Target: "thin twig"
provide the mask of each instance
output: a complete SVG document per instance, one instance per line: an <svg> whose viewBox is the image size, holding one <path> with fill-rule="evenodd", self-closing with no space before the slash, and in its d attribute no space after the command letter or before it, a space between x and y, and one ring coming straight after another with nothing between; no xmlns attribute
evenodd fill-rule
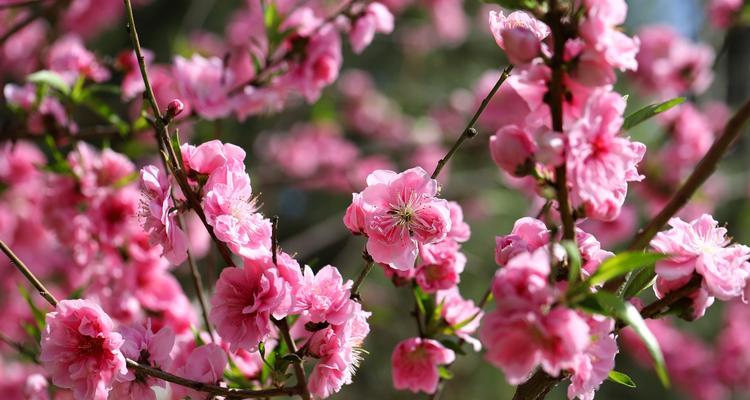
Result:
<svg viewBox="0 0 750 400"><path fill-rule="evenodd" d="M298 359L292 363L297 383L295 387L295 393L299 395L304 400L310 400L311 398L308 388L304 369L302 365L302 360ZM297 354L297 348L295 343L290 334L290 330L286 317L279 320L274 320L274 322L279 329L283 339L287 346L290 353Z"/></svg>
<svg viewBox="0 0 750 400"><path fill-rule="evenodd" d="M262 390L235 389L194 381L165 372L159 369L141 364L136 361L130 359L126 359L127 366L139 373L151 376L199 391L229 398L261 398L286 395L289 396L296 394L299 389L295 387L286 387ZM0 248L17 268L36 289L39 294L53 307L57 307L58 302L29 269L13 252L1 239L0 242Z"/></svg>
<svg viewBox="0 0 750 400"><path fill-rule="evenodd" d="M438 163L431 176L432 179L436 179L445 165L456 152L465 140L472 138L478 134L474 126L477 121L489 103L501 86L509 76L514 66L511 64L506 67L491 90L482 101L479 107L469 121L459 137L448 152Z"/></svg>
<svg viewBox="0 0 750 400"><path fill-rule="evenodd" d="M0 4L0 10L14 8L18 8L36 5L41 3L45 1L46 0L29 0L25 1L21 1L13 3L10 3Z"/></svg>
<svg viewBox="0 0 750 400"><path fill-rule="evenodd" d="M211 338L212 341L216 341L209 319L207 304L204 293L204 289L202 279L196 264L189 249L186 250L187 256L187 261L189 266L194 287L198 299L205 328ZM185 226L183 217L180 214L179 221L180 224L183 228Z"/></svg>
<svg viewBox="0 0 750 400"><path fill-rule="evenodd" d="M1 239L0 242L0 249L35 288L44 299L55 308L58 302L54 296L36 277L29 269L12 251Z"/></svg>
<svg viewBox="0 0 750 400"><path fill-rule="evenodd" d="M362 257L365 263L363 268L358 276L351 289L351 293L350 298L352 299L359 300L360 297L359 292L361 286L365 279L368 275L372 268L374 264L374 260L370 255L367 250L363 250Z"/></svg>
<svg viewBox="0 0 750 400"><path fill-rule="evenodd" d="M0 38L0 46L2 45L10 38L18 32L33 22L38 18L42 16L42 12L36 9L20 21L8 29Z"/></svg>
<svg viewBox="0 0 750 400"><path fill-rule="evenodd" d="M233 265L231 255L225 243L218 239L215 234L213 228L208 222L199 200L188 182L183 169L179 164L179 160L171 144L168 128L168 121L165 120L160 110L151 84L149 79L146 65L136 28L131 1L129 0L124 0L128 21L127 28L129 32L132 44L138 60L139 67L145 88L145 96L149 103L154 114L155 118L153 122L156 129L157 139L163 143L169 155L169 159L174 177L186 198L189 206L194 210L217 246L221 255L227 265Z"/></svg>
<svg viewBox="0 0 750 400"><path fill-rule="evenodd" d="M734 141L741 135L742 129L750 117L750 99L734 115L727 124L722 135L716 140L685 182L674 195L666 206L636 236L629 247L631 249L640 249L646 247L659 230L687 203L694 194L715 171L718 164Z"/></svg>

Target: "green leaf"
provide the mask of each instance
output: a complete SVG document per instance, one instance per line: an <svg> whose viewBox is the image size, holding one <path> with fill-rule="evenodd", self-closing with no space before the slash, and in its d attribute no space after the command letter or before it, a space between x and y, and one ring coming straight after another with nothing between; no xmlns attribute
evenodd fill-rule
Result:
<svg viewBox="0 0 750 400"><path fill-rule="evenodd" d="M568 281L572 283L578 282L580 277L581 267L581 257L579 249L575 242L570 240L564 240L560 242L566 251L568 258Z"/></svg>
<svg viewBox="0 0 750 400"><path fill-rule="evenodd" d="M630 276L628 280L626 281L622 295L623 299L629 299L636 296L649 287L652 286L656 279L655 268L652 264L643 268L636 273Z"/></svg>
<svg viewBox="0 0 750 400"><path fill-rule="evenodd" d="M441 379L448 380L452 379L455 375L450 371L449 371L445 365L439 365L438 368L439 375Z"/></svg>
<svg viewBox="0 0 750 400"><path fill-rule="evenodd" d="M175 128L175 133L170 138L170 144L178 160L175 160L180 168L184 169L184 164L181 151L179 135L179 130Z"/></svg>
<svg viewBox="0 0 750 400"><path fill-rule="evenodd" d="M609 380L631 388L636 388L636 384L628 375L618 371L613 370L609 372L608 378Z"/></svg>
<svg viewBox="0 0 750 400"><path fill-rule="evenodd" d="M593 295L603 307L608 310L608 315L614 316L629 325L642 341L651 355L654 362L654 367L660 380L667 389L670 385L664 359L658 341L651 332L637 309L631 304L621 299L612 293L604 291L599 291Z"/></svg>
<svg viewBox="0 0 750 400"><path fill-rule="evenodd" d="M684 102L686 98L678 97L664 102L649 105L625 117L625 119L622 128L624 130L628 130L647 120L676 106Z"/></svg>
<svg viewBox="0 0 750 400"><path fill-rule="evenodd" d="M427 315L425 301L429 300L429 295L423 292L419 286L415 286L413 289L413 292L417 306L420 315Z"/></svg>
<svg viewBox="0 0 750 400"><path fill-rule="evenodd" d="M26 81L40 85L45 85L53 88L57 90L66 95L70 95L71 88L60 75L55 72L47 70L42 70L31 74L27 76Z"/></svg>
<svg viewBox="0 0 750 400"><path fill-rule="evenodd" d="M665 255L656 253L634 252L623 252L602 262L598 268L586 281L587 285L590 287L609 281L609 280L627 273L642 267L650 265L664 258Z"/></svg>

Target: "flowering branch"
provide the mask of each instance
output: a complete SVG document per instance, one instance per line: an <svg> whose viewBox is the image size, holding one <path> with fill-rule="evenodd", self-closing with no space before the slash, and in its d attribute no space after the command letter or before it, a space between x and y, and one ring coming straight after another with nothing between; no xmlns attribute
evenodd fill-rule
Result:
<svg viewBox="0 0 750 400"><path fill-rule="evenodd" d="M365 264L362 270L353 285L351 289L351 299L360 299L359 292L360 287L371 270L374 264L374 261L366 249L363 252L362 257L365 262Z"/></svg>
<svg viewBox="0 0 750 400"><path fill-rule="evenodd" d="M549 0L549 11L547 15L553 41L554 51L550 66L552 70L552 77L549 84L548 103L551 111L552 129L557 132L563 132L563 97L564 93L563 82L563 60L566 38L562 23L562 13L557 4L557 0ZM567 182L567 169L565 161L555 168L555 185L560 214L563 226L563 239L575 241L575 223L570 206Z"/></svg>
<svg viewBox="0 0 750 400"><path fill-rule="evenodd" d="M734 141L739 137L744 126L750 118L750 99L734 115L727 124L722 135L716 140L685 182L674 195L669 202L636 236L629 247L631 249L640 249L645 247L657 233L690 199L693 195L715 171L718 164Z"/></svg>
<svg viewBox="0 0 750 400"><path fill-rule="evenodd" d="M304 400L309 400L311 397L307 387L307 382L304 369L302 365L302 359L300 358L292 362L297 383L295 387L295 392ZM296 354L297 350L296 345L290 334L290 328L286 317L278 320L272 318L274 323L280 331L283 339L287 346L290 353ZM271 242L272 260L274 266L278 267L277 263L278 241L278 230L279 216L273 216L271 220L272 222L272 244Z"/></svg>
<svg viewBox="0 0 750 400"><path fill-rule="evenodd" d="M229 250L225 244L217 238L211 226L208 222L198 199L189 184L182 168L179 164L179 159L170 143L170 138L168 128L169 121L165 118L160 111L156 98L148 76L147 69L136 28L131 1L129 0L124 0L128 20L127 29L130 35L132 44L138 60L139 67L145 88L145 96L151 107L155 117L153 121L156 129L157 138L166 150L169 155L169 159L173 175L185 196L190 207L194 210L216 244L222 257L227 265L234 265Z"/></svg>
<svg viewBox="0 0 750 400"><path fill-rule="evenodd" d="M199 391L212 394L218 396L224 396L230 398L261 398L296 394L302 391L299 387L285 387L272 389L258 390L227 388L219 386L191 380L168 373L160 369L141 364L136 361L130 359L126 359L127 366L138 373L144 374ZM42 297L52 306L57 307L58 302L48 289L44 285L1 239L0 241L0 249L35 288ZM293 341L290 348L294 349ZM303 398L310 399L309 395ZM288 334L288 324L286 333ZM306 387L304 391L306 394Z"/></svg>
<svg viewBox="0 0 750 400"><path fill-rule="evenodd" d="M462 133L448 152L438 163L431 176L432 179L436 179L439 174L449 160L456 152L466 139L470 139L476 136L477 132L474 125L501 86L509 76L515 65L509 64L504 70L491 90L482 101L479 107L467 124Z"/></svg>

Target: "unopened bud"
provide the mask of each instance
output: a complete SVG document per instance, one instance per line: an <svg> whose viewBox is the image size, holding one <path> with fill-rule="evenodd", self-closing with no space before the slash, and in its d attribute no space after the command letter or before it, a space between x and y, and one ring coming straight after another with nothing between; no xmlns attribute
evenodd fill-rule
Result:
<svg viewBox="0 0 750 400"><path fill-rule="evenodd" d="M178 99L173 99L167 106L166 114L164 118L167 123L171 121L175 117L181 113L184 109L184 105L182 101Z"/></svg>

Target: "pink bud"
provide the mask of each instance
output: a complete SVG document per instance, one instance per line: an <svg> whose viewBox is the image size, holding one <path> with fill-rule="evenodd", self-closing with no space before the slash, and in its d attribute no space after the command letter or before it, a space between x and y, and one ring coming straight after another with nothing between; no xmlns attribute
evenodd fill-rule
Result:
<svg viewBox="0 0 750 400"><path fill-rule="evenodd" d="M528 132L521 128L515 125L508 125L497 131L490 139L490 145L491 155L496 164L509 173L515 176L522 176L526 174L521 170L527 160L533 157L536 150L536 145Z"/></svg>
<svg viewBox="0 0 750 400"><path fill-rule="evenodd" d="M170 120L180 114L184 109L184 105L182 101L178 99L174 99L168 104L165 119Z"/></svg>
<svg viewBox="0 0 750 400"><path fill-rule="evenodd" d="M502 31L501 35L504 43L506 53L510 61L515 64L524 64L530 62L540 53L541 47L540 41L536 34L528 29L520 28L515 28Z"/></svg>

